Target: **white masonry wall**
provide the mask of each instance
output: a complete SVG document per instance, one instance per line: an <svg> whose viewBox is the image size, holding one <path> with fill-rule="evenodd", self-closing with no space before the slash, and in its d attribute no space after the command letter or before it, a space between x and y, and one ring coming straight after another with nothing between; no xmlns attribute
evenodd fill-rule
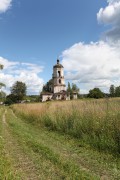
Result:
<svg viewBox="0 0 120 180"><path fill-rule="evenodd" d="M44 102L48 100L49 98L51 100L53 95L49 95L45 94L47 95L42 95L42 102Z"/></svg>

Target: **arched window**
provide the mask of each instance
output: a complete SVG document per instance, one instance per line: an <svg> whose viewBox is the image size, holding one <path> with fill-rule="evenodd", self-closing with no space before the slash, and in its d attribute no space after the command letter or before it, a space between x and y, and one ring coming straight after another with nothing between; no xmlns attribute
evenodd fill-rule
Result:
<svg viewBox="0 0 120 180"><path fill-rule="evenodd" d="M59 84L61 84L61 79L59 79Z"/></svg>
<svg viewBox="0 0 120 180"><path fill-rule="evenodd" d="M61 75L61 72L59 70L58 72L58 77L62 76Z"/></svg>

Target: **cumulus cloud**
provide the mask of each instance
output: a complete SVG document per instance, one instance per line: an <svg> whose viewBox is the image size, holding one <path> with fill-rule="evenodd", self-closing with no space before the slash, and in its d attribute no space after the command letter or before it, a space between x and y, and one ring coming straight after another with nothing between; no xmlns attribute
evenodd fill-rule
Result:
<svg viewBox="0 0 120 180"><path fill-rule="evenodd" d="M108 6L104 8L101 8L98 13L97 16L98 21L106 24L115 24L120 23L120 0L119 1L115 1L109 2Z"/></svg>
<svg viewBox="0 0 120 180"><path fill-rule="evenodd" d="M12 0L0 0L0 13L3 13L7 11L11 6Z"/></svg>
<svg viewBox="0 0 120 180"><path fill-rule="evenodd" d="M20 81L24 82L27 86L27 93L30 94L39 94L40 91L42 87L44 82L42 78L39 77L39 73L43 71L43 67L35 64L29 63L22 63L18 62L10 61L2 57L0 57L0 64L2 64L4 65L4 69L1 71L0 72L0 82L6 84L6 89L3 89L8 93L10 93L10 88L16 81Z"/></svg>
<svg viewBox="0 0 120 180"><path fill-rule="evenodd" d="M99 23L107 24L108 25L112 25L112 28L106 32L105 32L104 36L107 41L112 41L110 42L114 43L112 42L117 43L115 42L120 43L120 0L109 0L108 2L108 6L104 8L101 8L97 14L97 18Z"/></svg>
<svg viewBox="0 0 120 180"><path fill-rule="evenodd" d="M62 62L65 68L66 72L66 79L78 82L86 89L88 90L95 87L99 87L103 89L104 90L108 89L111 84L119 85L120 81L120 77L119 80L120 74L120 54L119 50L117 46L111 46L107 43L103 41L99 41L101 42L95 42L97 43L91 42L90 44L78 43L74 45L68 49L64 51L63 50L62 57L63 58Z"/></svg>
<svg viewBox="0 0 120 180"><path fill-rule="evenodd" d="M104 39L97 42L92 42L88 44L82 43L82 42L74 44L73 46L63 51L62 56L62 62L65 68L66 72L66 77L68 81L73 80L71 81L77 82L80 84L80 88L82 93L86 92L90 89L97 87L101 88L104 92L108 91L109 88L111 84L113 84L117 86L120 85L120 0L107 0L108 4L105 8L101 8L97 14L97 19L99 23L102 23L106 25L111 25L107 27L110 29L106 31L108 32L104 32Z"/></svg>

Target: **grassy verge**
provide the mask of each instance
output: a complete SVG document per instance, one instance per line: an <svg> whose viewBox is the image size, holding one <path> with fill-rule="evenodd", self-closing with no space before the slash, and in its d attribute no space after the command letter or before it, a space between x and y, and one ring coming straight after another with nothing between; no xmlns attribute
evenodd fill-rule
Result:
<svg viewBox="0 0 120 180"><path fill-rule="evenodd" d="M109 99L105 100L98 100L63 102L56 102L40 104L17 105L13 106L14 111L16 114L30 123L38 126L45 127L50 130L61 132L63 133L82 140L87 144L88 144L92 147L101 151L113 153L115 156L119 156L120 152L120 99L115 99L107 100Z"/></svg>
<svg viewBox="0 0 120 180"><path fill-rule="evenodd" d="M20 179L20 176L14 171L10 160L7 154L6 153L4 146L4 139L2 135L3 134L2 131L4 131L2 122L3 112L4 114L4 109L2 108L0 108L0 179L3 180L3 179L10 180L15 180Z"/></svg>

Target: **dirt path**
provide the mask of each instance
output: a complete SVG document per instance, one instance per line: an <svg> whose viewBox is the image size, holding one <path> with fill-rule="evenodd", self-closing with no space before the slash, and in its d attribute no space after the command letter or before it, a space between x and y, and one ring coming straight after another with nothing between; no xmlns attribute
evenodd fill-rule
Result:
<svg viewBox="0 0 120 180"><path fill-rule="evenodd" d="M5 116L7 112L7 111L6 109L3 115L2 121L4 125L8 125L6 123L6 119Z"/></svg>
<svg viewBox="0 0 120 180"><path fill-rule="evenodd" d="M3 134L2 134L4 141L5 145L5 149L6 155L10 158L13 164L13 166L15 171L21 174L21 179L26 180L38 180L38 172L37 172L33 163L28 157L22 150L22 149L18 143L15 139L16 138L13 138L9 130L8 123L7 125L6 119L7 109L6 109L3 115L2 121L3 123Z"/></svg>

